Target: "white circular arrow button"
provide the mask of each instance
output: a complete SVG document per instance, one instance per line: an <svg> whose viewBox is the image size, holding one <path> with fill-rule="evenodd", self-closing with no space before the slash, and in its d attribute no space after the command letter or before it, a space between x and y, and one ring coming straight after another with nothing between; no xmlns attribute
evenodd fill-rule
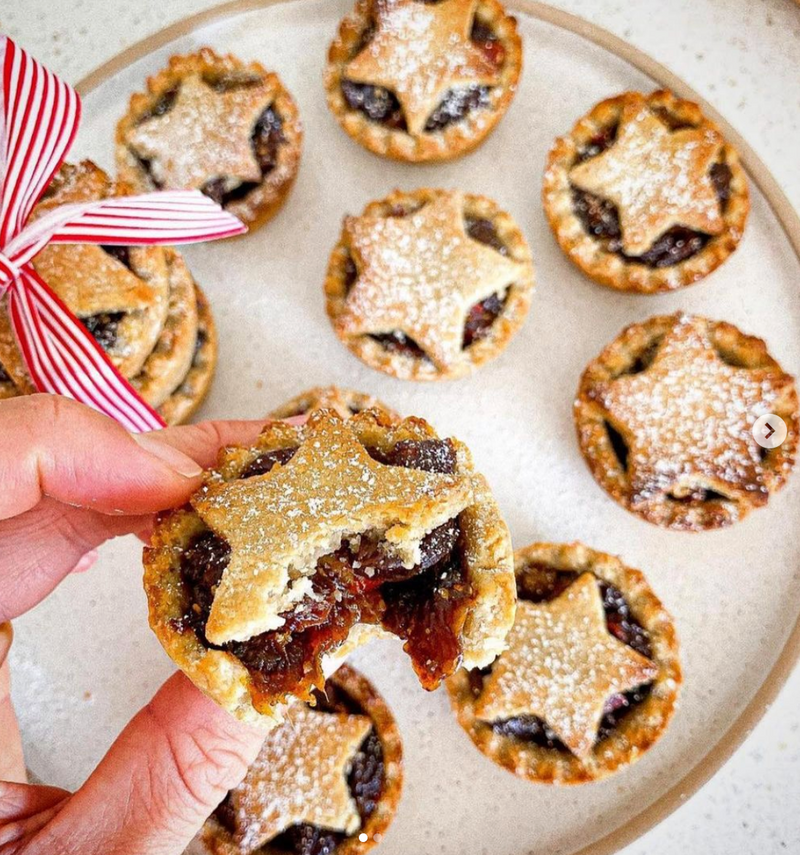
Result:
<svg viewBox="0 0 800 855"><path fill-rule="evenodd" d="M760 447L767 449L773 449L781 445L785 440L787 436L788 430L784 420L779 416L771 413L763 415L757 419L753 427L752 432L754 438Z"/></svg>

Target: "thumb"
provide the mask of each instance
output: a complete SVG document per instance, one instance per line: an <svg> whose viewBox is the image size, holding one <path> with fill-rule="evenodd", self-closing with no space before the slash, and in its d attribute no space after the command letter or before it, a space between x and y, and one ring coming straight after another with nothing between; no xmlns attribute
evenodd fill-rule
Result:
<svg viewBox="0 0 800 855"><path fill-rule="evenodd" d="M18 515L36 506L45 495L62 502L107 513L145 514L184 501L202 468L182 451L159 437L159 432L134 436L113 420L76 402L57 395L35 395L5 401L0 412L0 435L4 438L0 450L0 520Z"/></svg>
<svg viewBox="0 0 800 855"><path fill-rule="evenodd" d="M196 832L230 789L240 782L259 751L266 732L263 727L242 724L199 692L180 672L168 680L151 701L127 726L85 784L46 826L47 839L62 841L60 852L84 855L172 855L182 852Z"/></svg>

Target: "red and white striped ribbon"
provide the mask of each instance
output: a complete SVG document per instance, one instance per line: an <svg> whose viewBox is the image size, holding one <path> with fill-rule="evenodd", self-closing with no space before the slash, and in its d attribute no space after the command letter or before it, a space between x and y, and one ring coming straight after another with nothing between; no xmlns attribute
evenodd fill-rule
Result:
<svg viewBox="0 0 800 855"><path fill-rule="evenodd" d="M144 431L165 426L163 420L120 374L86 328L35 271L29 262L47 243L91 243L108 245L181 244L212 240L243 233L246 226L198 191L171 191L108 199L91 203L64 205L26 225L34 206L64 160L78 129L81 105L77 93L8 38L0 35L0 65L3 74L0 95L0 297L7 293L9 317L25 363L37 390L69 396L113 417L131 431Z"/></svg>

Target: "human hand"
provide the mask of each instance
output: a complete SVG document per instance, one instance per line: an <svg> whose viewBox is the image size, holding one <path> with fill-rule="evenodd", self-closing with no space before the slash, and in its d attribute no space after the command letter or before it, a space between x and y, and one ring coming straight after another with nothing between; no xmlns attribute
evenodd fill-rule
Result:
<svg viewBox="0 0 800 855"><path fill-rule="evenodd" d="M48 595L67 574L92 564L95 548L115 536L132 533L145 537L156 511L182 504L198 486L202 469L213 464L222 445L250 442L264 422L212 422L132 436L117 423L77 403L57 396L39 395L3 401L0 408L0 666L10 643L10 631L1 624L24 613ZM82 787L73 794L53 787L25 785L25 772L9 693L7 665L0 667L0 782L0 847L2 855L178 855L225 794L242 779L263 741L264 731L238 722L200 693L180 672L169 679L146 706L129 723Z"/></svg>

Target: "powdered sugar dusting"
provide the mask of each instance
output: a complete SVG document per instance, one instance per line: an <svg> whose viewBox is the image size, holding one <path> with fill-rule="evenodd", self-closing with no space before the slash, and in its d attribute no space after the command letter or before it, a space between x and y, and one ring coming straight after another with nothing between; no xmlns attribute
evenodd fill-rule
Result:
<svg viewBox="0 0 800 855"><path fill-rule="evenodd" d="M243 182L261 180L261 171L251 143L252 130L259 117L274 99L273 88L264 82L220 92L211 87L199 74L192 74L182 81L171 107L161 115L147 119L128 133L127 143L137 156L147 161L154 178L166 189L200 189L210 180L219 178L225 181L225 192L234 189Z"/></svg>
<svg viewBox="0 0 800 855"><path fill-rule="evenodd" d="M336 713L320 712L298 703L288 710L284 723L269 733L258 757L249 769L243 782L232 791L231 797L237 824L236 837L243 852L250 852L267 842L294 824L303 823L352 834L360 828L360 817L347 783L347 775L354 755L372 727L369 717Z"/></svg>
<svg viewBox="0 0 800 855"><path fill-rule="evenodd" d="M680 225L709 234L718 234L724 227L719 201L708 171L717 156L723 141L717 130L706 128L682 128L671 132L653 113L642 95L631 95L623 110L615 143L603 153L575 166L570 172L570 181L578 187L614 202L619 212L624 252L634 256L645 253L658 237L673 226Z"/></svg>
<svg viewBox="0 0 800 855"><path fill-rule="evenodd" d="M555 732L563 743L578 756L584 756L592 750L606 699L613 694L628 691L656 678L657 666L608 633L600 593L595 577L585 572L558 598L544 603L518 602L515 624L508 638L508 650L497 660L476 704L476 714L484 721L495 721L526 715L538 716Z"/></svg>
<svg viewBox="0 0 800 855"><path fill-rule="evenodd" d="M336 549L344 536L369 531L379 532L410 567L418 560L419 541L431 530L459 513L473 498L470 479L460 474L449 475L381 464L371 458L350 425L325 411L314 415L300 432L302 443L290 461L261 476L225 483L208 485L193 498L193 506L208 525L231 545L231 558L217 590L205 630L212 643L245 638L281 625L279 614L295 602L288 588L289 577L313 574L317 558Z"/></svg>
<svg viewBox="0 0 800 855"><path fill-rule="evenodd" d="M524 267L469 237L464 231L463 212L464 202L460 193L443 191L440 196L406 217L355 217L347 219L345 227L359 274L348 296L344 311L336 323L345 334L385 333L399 330L414 340L439 367L445 368L453 364L461 354L465 319L471 307L492 294L500 293L524 275Z"/></svg>
<svg viewBox="0 0 800 855"><path fill-rule="evenodd" d="M499 79L499 71L469 38L477 0L445 0L435 3L424 3L417 0L386 0L376 4L377 31L371 41L346 67L346 77L357 82L379 85L395 93L403 108L409 132L415 134L421 133L427 120L449 89L470 84L496 85Z"/></svg>
<svg viewBox="0 0 800 855"><path fill-rule="evenodd" d="M761 415L768 412L778 396L783 382L778 374L767 369L748 369L724 363L710 340L706 322L699 318L683 315L665 336L652 363L639 374L625 375L589 390L589 395L607 410L614 426L630 444L627 467L634 501L646 500L659 493L671 491L678 497L706 485L714 485L716 490L729 489L733 496L746 492L752 495L765 490L760 450L752 434L753 423Z"/></svg>

